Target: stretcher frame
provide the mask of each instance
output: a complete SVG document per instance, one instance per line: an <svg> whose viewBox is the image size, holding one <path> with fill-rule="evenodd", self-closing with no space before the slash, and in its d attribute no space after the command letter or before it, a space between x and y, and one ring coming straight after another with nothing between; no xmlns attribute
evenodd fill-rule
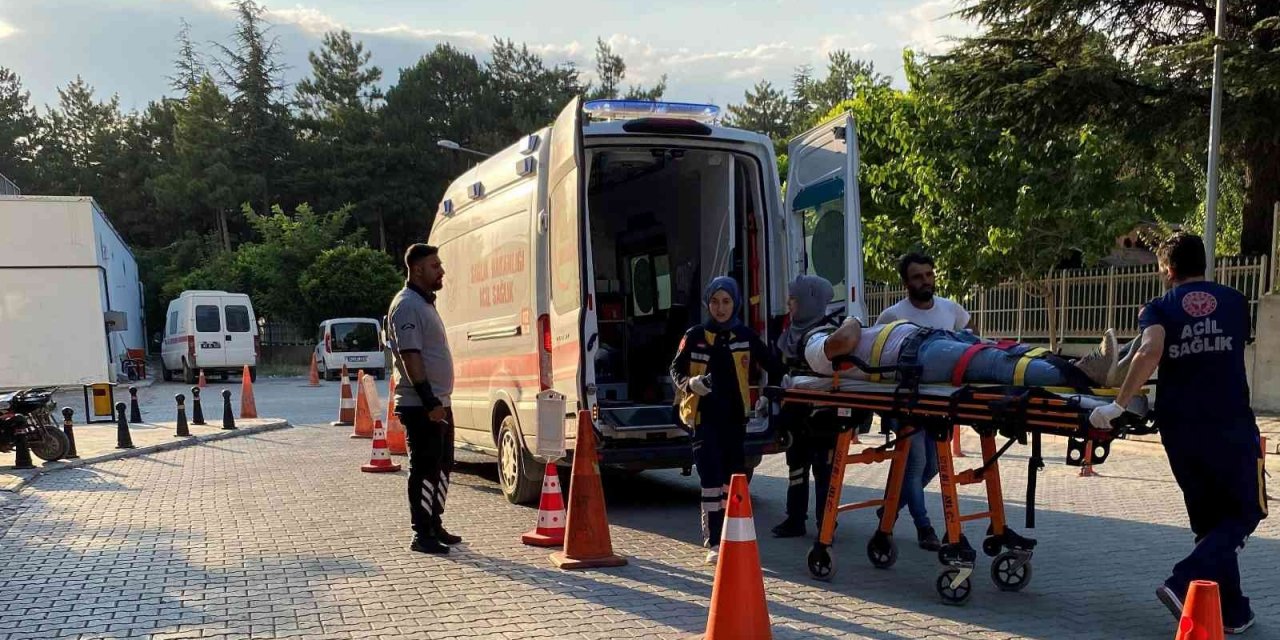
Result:
<svg viewBox="0 0 1280 640"><path fill-rule="evenodd" d="M1041 437L1046 434L1068 438L1067 464L1073 466L1104 464L1114 439L1153 431L1149 415L1126 414L1112 422L1112 430L1097 430L1088 423L1090 408L1073 389L969 384L954 389L945 397L937 395L938 386L927 386L935 395L921 394L920 366L874 367L849 356L837 360L837 367L847 361L875 378L891 372L897 376L897 384L880 384L884 391L865 389L843 390L838 371L829 389L769 388L768 395L782 404L834 409L841 420L818 538L806 558L812 577L829 582L836 573L831 547L839 513L880 507L878 528L867 544L867 557L876 568L889 569L897 560L897 549L893 539L912 436L922 430L936 449L946 531L937 557L942 565L934 586L945 604L962 605L973 595L971 578L977 554L963 533L963 523L976 520L990 520L982 548L992 558L991 579L1001 591L1018 591L1030 584L1035 540L1018 535L1006 522L999 458L1015 443L1032 445L1028 465L1026 527L1035 528L1036 473L1044 467ZM848 464L873 464L887 461L891 465L883 498L848 504L840 504ZM976 430L981 442L981 466L957 473L950 444L952 433L962 425ZM856 424L864 423L871 413L900 421L896 434L883 427L887 442L851 453ZM988 509L974 513L960 513L958 487L983 482ZM1115 389L1089 389L1089 396L1114 396ZM1008 441L997 449L997 435Z"/></svg>

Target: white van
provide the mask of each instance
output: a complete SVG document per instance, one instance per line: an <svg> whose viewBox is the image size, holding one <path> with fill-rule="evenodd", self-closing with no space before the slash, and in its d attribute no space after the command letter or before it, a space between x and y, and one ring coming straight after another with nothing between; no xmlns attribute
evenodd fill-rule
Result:
<svg viewBox="0 0 1280 640"><path fill-rule="evenodd" d="M354 375L359 369L381 381L386 376L386 360L381 325L378 320L371 318L337 318L323 321L320 325L315 350L316 360L319 373L326 380L334 381L339 379L343 365L348 368L349 374Z"/></svg>
<svg viewBox="0 0 1280 640"><path fill-rule="evenodd" d="M718 107L677 103L598 101L583 106L575 98L553 123L483 162L452 182L439 205L428 241L438 247L448 275L438 303L455 359L456 383L452 401L458 446L497 454L502 492L514 503L538 499L542 470L530 452L567 459L572 453L577 410L588 410L599 435L601 463L630 469L688 468L693 465L689 434L677 422L669 366L685 329L702 320L701 288L715 275L731 274L744 290L743 320L765 337L779 334L785 314L787 282L805 272L826 276L836 286L838 307L866 319L865 307L856 295L862 280L860 223L855 167L858 153L853 118L843 115L806 133L791 143L788 203L784 205L772 142L765 135L715 125ZM751 416L747 454L752 465L764 454L779 450L768 416ZM563 423L539 423L537 393L552 389L568 397ZM546 440L558 443L552 454L545 447ZM539 433L556 435L544 440L539 450Z"/></svg>
<svg viewBox="0 0 1280 640"><path fill-rule="evenodd" d="M260 348L259 330L249 295L219 291L185 291L168 305L162 348L162 378L170 382L178 373L186 384L194 384L201 369L207 376L217 374L223 381L231 374L241 374L244 366L249 366L251 379L256 381L256 370Z"/></svg>

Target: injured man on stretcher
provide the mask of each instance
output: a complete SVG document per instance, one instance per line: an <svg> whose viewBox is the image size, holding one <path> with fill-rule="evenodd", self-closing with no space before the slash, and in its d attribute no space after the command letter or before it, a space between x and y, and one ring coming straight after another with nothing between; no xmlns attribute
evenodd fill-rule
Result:
<svg viewBox="0 0 1280 640"><path fill-rule="evenodd" d="M850 318L834 331L815 333L805 339L804 358L815 373L830 376L836 371L833 362L842 356L851 355L872 367L918 367L920 384L949 384L960 387L965 383L1052 387L1069 387L1080 390L1119 386L1129 359L1120 363L1116 337L1110 329L1106 332L1098 347L1084 357L1071 361L1043 349L1024 344L984 340L971 333L923 328L907 321L863 327L856 318ZM858 368L840 369L840 377L864 380L876 379Z"/></svg>

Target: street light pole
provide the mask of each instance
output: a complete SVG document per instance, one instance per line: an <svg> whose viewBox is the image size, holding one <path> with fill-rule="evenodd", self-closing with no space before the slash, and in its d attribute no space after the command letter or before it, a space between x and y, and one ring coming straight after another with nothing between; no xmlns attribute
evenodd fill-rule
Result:
<svg viewBox="0 0 1280 640"><path fill-rule="evenodd" d="M1221 134L1223 43L1225 36L1226 10L1226 0L1216 0L1215 42L1212 81L1210 131L1207 174L1205 231L1206 269L1206 279L1212 282L1215 278L1216 266L1216 253L1217 209L1219 189L1218 171L1219 165L1219 146Z"/></svg>
<svg viewBox="0 0 1280 640"><path fill-rule="evenodd" d="M492 154L482 152L467 148L451 140L443 139L437 141L438 146L446 149L468 153L485 158L489 158Z"/></svg>

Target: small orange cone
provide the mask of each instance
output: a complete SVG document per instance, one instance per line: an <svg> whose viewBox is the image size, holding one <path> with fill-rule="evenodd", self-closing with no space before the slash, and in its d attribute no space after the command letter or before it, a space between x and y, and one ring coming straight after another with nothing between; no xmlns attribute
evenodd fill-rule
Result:
<svg viewBox="0 0 1280 640"><path fill-rule="evenodd" d="M1222 640L1224 636L1224 625L1222 617L1218 584L1212 581L1196 580L1191 582L1183 608L1175 640Z"/></svg>
<svg viewBox="0 0 1280 640"><path fill-rule="evenodd" d="M317 365L317 359L315 353L312 352L309 373L309 381L308 386L315 387L321 386L320 385L319 375Z"/></svg>
<svg viewBox="0 0 1280 640"><path fill-rule="evenodd" d="M242 383L241 396L240 419L246 419L258 418L253 390L252 379L249 366L245 365L242 372Z"/></svg>
<svg viewBox="0 0 1280 640"><path fill-rule="evenodd" d="M1084 460L1078 475L1080 477L1098 477L1099 475L1093 470L1092 461L1092 454L1094 443L1090 440L1085 440L1085 447Z"/></svg>
<svg viewBox="0 0 1280 640"><path fill-rule="evenodd" d="M360 369L357 374L355 391L356 397L355 426L350 438L373 438L373 426L374 420L370 408L379 404L375 401L370 401L369 394L371 384L370 380L365 380L368 376ZM372 390L375 397L376 397L376 390Z"/></svg>
<svg viewBox="0 0 1280 640"><path fill-rule="evenodd" d="M626 559L613 553L596 453L594 430L589 412L581 410L578 415L578 430L572 466L572 480L570 488L564 547L562 551L551 554L550 560L558 568L568 570L622 566L628 563Z"/></svg>
<svg viewBox="0 0 1280 640"><path fill-rule="evenodd" d="M406 433L395 410L394 378L388 382L388 399L386 417L386 422L388 429L388 442L390 453L394 455L408 455Z"/></svg>
<svg viewBox="0 0 1280 640"><path fill-rule="evenodd" d="M344 364L341 371L340 398L338 420L331 423L334 426L352 426L355 422L355 416L356 404L350 387L347 368Z"/></svg>
<svg viewBox="0 0 1280 640"><path fill-rule="evenodd" d="M387 446L386 433L381 420L377 420L373 426L373 438L371 459L369 463L361 467L361 471L374 473L399 471L402 467L392 461Z"/></svg>
<svg viewBox="0 0 1280 640"><path fill-rule="evenodd" d="M563 495L562 495L557 467L554 462L548 462L544 474L537 524L536 528L521 535L521 539L524 544L533 546L550 547L563 545L565 537L565 515Z"/></svg>
<svg viewBox="0 0 1280 640"><path fill-rule="evenodd" d="M744 474L734 474L731 479L724 525L721 539L705 640L751 640L772 638L747 478Z"/></svg>
<svg viewBox="0 0 1280 640"><path fill-rule="evenodd" d="M207 383L204 371L203 369L199 369L197 386L202 389L206 387Z"/></svg>
<svg viewBox="0 0 1280 640"><path fill-rule="evenodd" d="M967 457L961 447L961 433L958 425L953 428L953 432L951 442L952 454L953 458L963 458Z"/></svg>

